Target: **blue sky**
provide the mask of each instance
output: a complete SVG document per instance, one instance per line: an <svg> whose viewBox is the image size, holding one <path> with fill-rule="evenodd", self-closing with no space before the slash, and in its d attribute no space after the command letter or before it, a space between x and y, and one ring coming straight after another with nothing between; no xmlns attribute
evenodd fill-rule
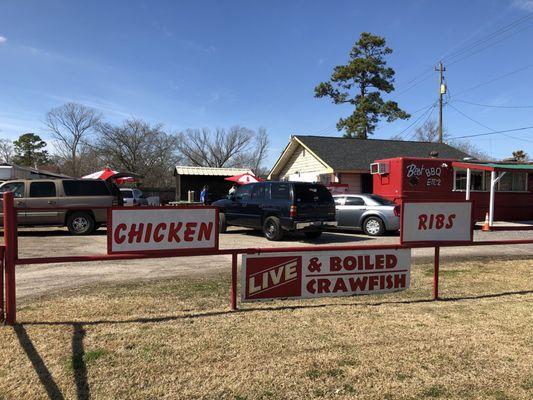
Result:
<svg viewBox="0 0 533 400"><path fill-rule="evenodd" d="M341 135L334 129L338 118L349 114L349 109L313 97L313 87L321 81L327 80L333 67L346 61L349 50L363 30L384 36L394 51L388 62L396 71L396 92L390 96L410 113L431 105L438 97L438 74L431 69L439 59L464 47L533 11L533 0L413 1L129 1L3 0L0 4L0 136L14 139L24 132L33 131L48 140L42 121L47 110L68 101L76 101L99 109L109 121L118 122L131 116L165 124L170 131L206 127L226 127L237 124L253 128L266 127L272 143L268 165L273 164L291 134ZM489 108L462 102L501 106L533 106L533 17L496 39L508 37L467 58L450 58L446 73L451 103L444 110L445 125L452 137L533 125L533 108ZM533 155L533 129L470 139L479 147L496 158L505 157L519 147ZM373 137L388 138L405 130L406 135L427 118L437 118L437 111L414 113L411 120L381 125ZM487 127L483 127L459 113L456 109Z"/></svg>

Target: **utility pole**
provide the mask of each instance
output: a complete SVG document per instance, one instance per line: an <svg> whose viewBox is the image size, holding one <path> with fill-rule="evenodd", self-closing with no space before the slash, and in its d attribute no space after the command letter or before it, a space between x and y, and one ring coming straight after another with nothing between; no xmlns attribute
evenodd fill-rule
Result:
<svg viewBox="0 0 533 400"><path fill-rule="evenodd" d="M438 68L436 66L434 70L439 72L439 83L440 81L439 90L439 143L443 143L443 123L442 119L443 115L442 116L443 104L443 96L446 92L446 86L444 82L443 72L447 70L440 61Z"/></svg>

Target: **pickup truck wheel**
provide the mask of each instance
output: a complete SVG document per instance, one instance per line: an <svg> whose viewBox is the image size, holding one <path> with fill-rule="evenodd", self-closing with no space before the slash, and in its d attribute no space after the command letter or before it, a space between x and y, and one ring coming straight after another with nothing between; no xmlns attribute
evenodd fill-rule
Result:
<svg viewBox="0 0 533 400"><path fill-rule="evenodd" d="M364 233L370 236L380 236L384 233L385 229L385 227L383 221L378 217L371 216L364 220L363 225L363 229Z"/></svg>
<svg viewBox="0 0 533 400"><path fill-rule="evenodd" d="M226 218L224 213L219 213L219 233L226 233L227 229L227 227Z"/></svg>
<svg viewBox="0 0 533 400"><path fill-rule="evenodd" d="M304 232L306 238L309 239L317 239L322 236L322 231L318 230L320 231L314 231Z"/></svg>
<svg viewBox="0 0 533 400"><path fill-rule="evenodd" d="M282 230L279 218L271 216L265 219L263 226L263 231L264 235L268 240L273 241L278 241L282 239L283 235L283 230Z"/></svg>
<svg viewBox="0 0 533 400"><path fill-rule="evenodd" d="M70 233L76 235L85 235L89 234L93 232L95 228L95 222L93 217L89 214L85 212L75 212L68 216L67 223L67 227Z"/></svg>

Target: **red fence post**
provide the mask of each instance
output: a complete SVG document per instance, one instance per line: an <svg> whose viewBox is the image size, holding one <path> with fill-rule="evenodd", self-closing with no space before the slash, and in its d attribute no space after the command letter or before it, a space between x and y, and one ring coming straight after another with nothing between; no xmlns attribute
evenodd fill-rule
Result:
<svg viewBox="0 0 533 400"><path fill-rule="evenodd" d="M438 300L439 298L439 278L440 250L440 246L435 246L434 255L434 271L433 292L433 300Z"/></svg>
<svg viewBox="0 0 533 400"><path fill-rule="evenodd" d="M17 238L16 230L17 220L17 213L14 207L14 197L12 192L5 192L3 196L3 216L5 252L5 322L9 325L14 325L16 321L16 312L15 269L15 263L17 248L16 240Z"/></svg>
<svg viewBox="0 0 533 400"><path fill-rule="evenodd" d="M4 252L5 248L4 246L0 246L0 322L3 322L5 320L4 307Z"/></svg>
<svg viewBox="0 0 533 400"><path fill-rule="evenodd" d="M230 300L230 306L231 310L237 310L237 299L236 301L237 293L237 253L235 252L233 253L232 254L232 262L231 277Z"/></svg>

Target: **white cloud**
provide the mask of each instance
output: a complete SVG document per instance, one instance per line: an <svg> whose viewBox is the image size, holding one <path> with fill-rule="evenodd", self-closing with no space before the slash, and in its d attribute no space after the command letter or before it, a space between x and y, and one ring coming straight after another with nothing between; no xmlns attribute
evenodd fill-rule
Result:
<svg viewBox="0 0 533 400"><path fill-rule="evenodd" d="M514 0L512 4L513 6L529 11L533 11L533 0Z"/></svg>
<svg viewBox="0 0 533 400"><path fill-rule="evenodd" d="M7 40L7 38L3 36L0 35L0 44L5 43Z"/></svg>

